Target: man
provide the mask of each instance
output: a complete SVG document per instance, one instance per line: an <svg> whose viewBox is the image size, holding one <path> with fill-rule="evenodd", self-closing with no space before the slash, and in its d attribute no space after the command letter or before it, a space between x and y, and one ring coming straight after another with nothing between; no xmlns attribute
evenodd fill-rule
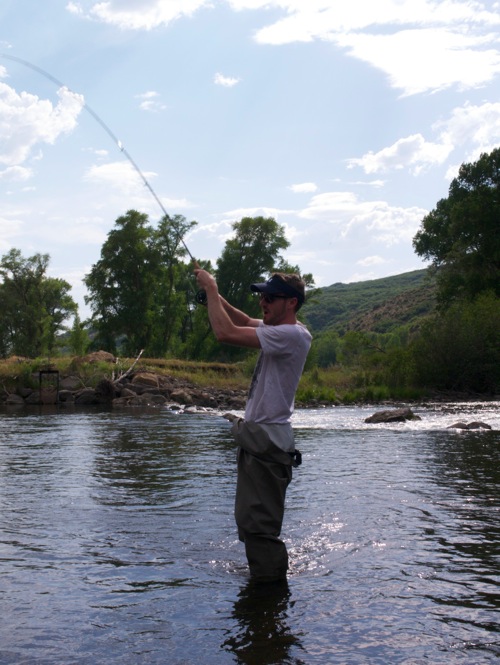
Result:
<svg viewBox="0 0 500 665"><path fill-rule="evenodd" d="M254 319L232 306L219 294L216 281L209 272L196 268L195 273L199 286L206 291L209 322L218 341L261 350L251 383L244 420L234 419L232 430L238 445L238 472L235 509L235 515L240 540L244 543L251 576L256 581L271 581L285 579L288 566L288 555L285 544L279 538L283 519L286 489L292 478L292 467L300 464L300 455L295 449L291 420L296 390L311 343L311 333L297 320L296 315L305 299L305 284L297 275L275 273L267 282L252 284L250 289L259 295L263 319Z"/></svg>

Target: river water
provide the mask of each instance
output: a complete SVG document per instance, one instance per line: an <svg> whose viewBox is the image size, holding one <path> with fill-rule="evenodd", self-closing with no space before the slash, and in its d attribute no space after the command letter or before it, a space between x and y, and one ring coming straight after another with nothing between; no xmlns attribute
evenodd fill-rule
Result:
<svg viewBox="0 0 500 665"><path fill-rule="evenodd" d="M62 409L0 410L0 664L42 665L159 664L165 665L378 664L436 665L494 663L500 657L500 403L413 407L423 420L391 425L368 425L363 422L377 407L344 407L297 411L294 417L297 445L304 457L289 489L283 532L292 562L287 586L249 586L243 546L238 542L232 514L235 488L235 451L227 422L219 415L180 414L161 409L123 411ZM489 422L493 430L467 431L446 428L458 420Z"/></svg>

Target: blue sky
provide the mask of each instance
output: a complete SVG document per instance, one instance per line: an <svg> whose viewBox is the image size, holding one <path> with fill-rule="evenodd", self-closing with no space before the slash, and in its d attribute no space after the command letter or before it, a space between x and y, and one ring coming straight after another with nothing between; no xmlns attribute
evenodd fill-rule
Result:
<svg viewBox="0 0 500 665"><path fill-rule="evenodd" d="M27 257L37 252L51 255L49 275L69 280L83 319L87 315L82 278L99 258L101 248L116 219L131 208L147 213L155 226L163 212L122 151L84 106L90 107L122 143L170 214L180 214L198 224L185 241L194 257L216 261L235 222L245 216L270 215L285 227L290 246L285 258L314 275L317 286L379 278L425 267L411 246L422 219L448 192L449 184L463 162L474 161L500 144L500 2L404 0L111 0L107 2L54 0L2 0L0 7L0 256L15 246ZM64 88L18 59L37 67L64 84Z"/></svg>

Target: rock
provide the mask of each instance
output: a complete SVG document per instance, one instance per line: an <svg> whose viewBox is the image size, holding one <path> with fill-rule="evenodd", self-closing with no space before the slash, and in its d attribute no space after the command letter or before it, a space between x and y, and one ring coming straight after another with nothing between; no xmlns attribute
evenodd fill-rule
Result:
<svg viewBox="0 0 500 665"><path fill-rule="evenodd" d="M108 401L109 403L116 395L116 389L113 383L108 379L104 378L99 381L96 387L96 393L101 401L104 402Z"/></svg>
<svg viewBox="0 0 500 665"><path fill-rule="evenodd" d="M129 405L129 397L118 397L112 400L112 406L117 408L128 407Z"/></svg>
<svg viewBox="0 0 500 665"><path fill-rule="evenodd" d="M93 388L84 388L75 394L75 405L91 405L99 403L99 398L96 392Z"/></svg>
<svg viewBox="0 0 500 665"><path fill-rule="evenodd" d="M74 402L74 396L72 391L68 390L60 390L58 394L58 398L59 402L64 403L70 403Z"/></svg>
<svg viewBox="0 0 500 665"><path fill-rule="evenodd" d="M137 392L127 387L123 387L118 395L122 398L129 398L137 396Z"/></svg>
<svg viewBox="0 0 500 665"><path fill-rule="evenodd" d="M117 360L113 354L100 350L101 351L94 352L87 355L82 358L82 361L90 363L104 362L117 363Z"/></svg>
<svg viewBox="0 0 500 665"><path fill-rule="evenodd" d="M159 394L150 393L146 392L141 395L142 399L149 404L165 404L167 400L163 395Z"/></svg>
<svg viewBox="0 0 500 665"><path fill-rule="evenodd" d="M380 423L403 422L409 420L422 420L419 416L414 414L409 407L400 408L400 409L380 411L365 419L365 423Z"/></svg>
<svg viewBox="0 0 500 665"><path fill-rule="evenodd" d="M142 372L134 375L131 381L132 384L140 384L141 386L158 387L159 385L158 376L152 373Z"/></svg>
<svg viewBox="0 0 500 665"><path fill-rule="evenodd" d="M33 391L24 401L25 404L30 405L39 405L44 403L40 391ZM55 404L55 399L51 402Z"/></svg>
<svg viewBox="0 0 500 665"><path fill-rule="evenodd" d="M176 402L180 404L193 404L193 399L192 395L185 390L181 389L177 389L170 394L170 398Z"/></svg>
<svg viewBox="0 0 500 665"><path fill-rule="evenodd" d="M467 427L471 430L472 429L490 429L491 431L492 427L490 425L480 421L475 421L468 423Z"/></svg>
<svg viewBox="0 0 500 665"><path fill-rule="evenodd" d="M465 430L484 429L493 429L490 425L480 421L474 421L469 423L461 422L461 421L448 426L448 429L461 429Z"/></svg>
<svg viewBox="0 0 500 665"><path fill-rule="evenodd" d="M74 376L68 376L60 379L59 386L60 390L76 391L82 388L82 381L78 377Z"/></svg>
<svg viewBox="0 0 500 665"><path fill-rule="evenodd" d="M8 405L23 405L26 403L25 402L24 398L19 395L15 394L9 394L4 403Z"/></svg>
<svg viewBox="0 0 500 665"><path fill-rule="evenodd" d="M246 405L247 400L246 397L244 397L232 396L229 400L229 406L237 410L244 410Z"/></svg>
<svg viewBox="0 0 500 665"><path fill-rule="evenodd" d="M25 399L34 392L33 391L33 390L29 388L23 387L17 389L17 394L24 399Z"/></svg>

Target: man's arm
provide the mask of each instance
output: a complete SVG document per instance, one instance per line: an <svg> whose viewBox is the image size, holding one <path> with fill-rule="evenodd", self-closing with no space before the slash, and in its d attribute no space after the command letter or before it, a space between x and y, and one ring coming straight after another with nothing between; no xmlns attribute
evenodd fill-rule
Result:
<svg viewBox="0 0 500 665"><path fill-rule="evenodd" d="M260 342L256 332L256 328L259 322L233 307L220 296L216 282L212 275L205 270L195 269L198 285L206 291L207 297L207 304L209 320L213 331L218 341L234 345L255 348L260 348Z"/></svg>
<svg viewBox="0 0 500 665"><path fill-rule="evenodd" d="M224 309L233 323L238 326L247 327L258 327L260 324L260 320L249 317L247 314L239 310L226 301L219 293L219 298L221 302Z"/></svg>

